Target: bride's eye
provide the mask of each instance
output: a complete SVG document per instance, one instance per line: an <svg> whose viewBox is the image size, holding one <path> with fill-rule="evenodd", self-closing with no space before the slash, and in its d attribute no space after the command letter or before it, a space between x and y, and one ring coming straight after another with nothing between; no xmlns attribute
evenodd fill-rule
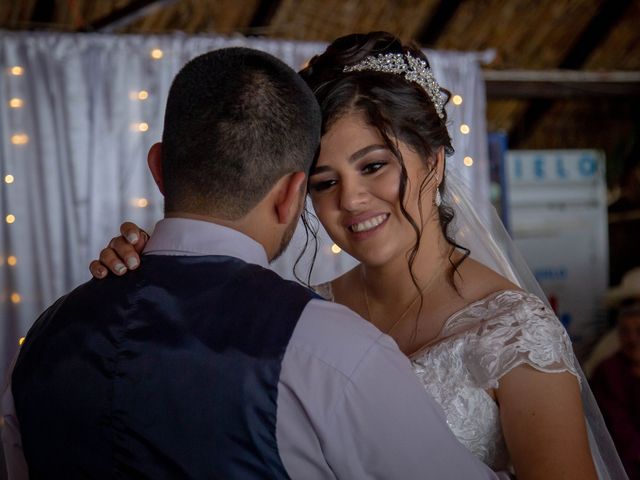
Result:
<svg viewBox="0 0 640 480"><path fill-rule="evenodd" d="M319 181L310 183L309 188L312 192L319 192L324 191L330 188L336 184L336 180L330 179L329 180Z"/></svg>
<svg viewBox="0 0 640 480"><path fill-rule="evenodd" d="M376 172L388 163L385 161L374 161L376 162L371 162L366 164L360 171L364 174L371 174Z"/></svg>

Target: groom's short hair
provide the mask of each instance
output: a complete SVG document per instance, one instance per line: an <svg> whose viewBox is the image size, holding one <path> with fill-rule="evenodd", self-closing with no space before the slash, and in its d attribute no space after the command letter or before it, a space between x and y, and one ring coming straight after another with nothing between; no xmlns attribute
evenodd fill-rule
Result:
<svg viewBox="0 0 640 480"><path fill-rule="evenodd" d="M258 203L283 175L297 171L307 172L319 147L321 119L320 109L312 92L296 72L275 57L260 51L240 47L216 50L197 57L186 64L174 79L169 93L164 122L162 158L165 196L165 212L175 211L208 214L231 220L241 218Z"/></svg>

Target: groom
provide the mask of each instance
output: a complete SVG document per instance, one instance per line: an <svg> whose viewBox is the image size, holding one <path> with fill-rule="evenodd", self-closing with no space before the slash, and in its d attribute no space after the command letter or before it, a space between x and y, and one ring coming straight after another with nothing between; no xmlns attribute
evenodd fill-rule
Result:
<svg viewBox="0 0 640 480"><path fill-rule="evenodd" d="M306 173L319 146L320 112L312 93L292 69L267 54L244 48L230 48L207 53L189 62L177 75L169 92L162 143L152 146L147 162L165 201L165 218L158 223L141 267L124 277L88 282L57 301L35 322L19 354L5 398L3 439L10 477L57 478L115 478L324 479L495 478L494 474L459 444L445 424L442 411L414 377L408 362L391 339L344 307L321 300L302 286L281 279L267 267L289 242L304 203Z"/></svg>

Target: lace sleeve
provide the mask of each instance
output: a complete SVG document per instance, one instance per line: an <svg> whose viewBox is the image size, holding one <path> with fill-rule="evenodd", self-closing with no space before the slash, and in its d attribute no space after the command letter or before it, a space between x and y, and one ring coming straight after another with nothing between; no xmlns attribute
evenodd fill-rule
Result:
<svg viewBox="0 0 640 480"><path fill-rule="evenodd" d="M506 291L495 297L480 308L486 309L479 327L472 336L470 344L468 363L472 375L479 388L497 388L499 379L516 367L525 364L546 373L570 372L580 381L580 377L575 366L572 346L566 331L552 311L547 308L541 300L532 294L516 291Z"/></svg>

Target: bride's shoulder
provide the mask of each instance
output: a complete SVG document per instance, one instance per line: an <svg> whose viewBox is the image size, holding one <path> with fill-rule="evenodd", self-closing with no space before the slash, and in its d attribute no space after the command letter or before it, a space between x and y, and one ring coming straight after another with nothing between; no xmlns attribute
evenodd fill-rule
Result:
<svg viewBox="0 0 640 480"><path fill-rule="evenodd" d="M472 317L482 320L483 324L507 324L515 330L521 329L520 321L533 326L532 318L545 323L559 324L553 313L540 298L533 294L524 290L508 279L474 259L469 258L461 265L459 279L457 283L460 294L466 301L467 305L461 309L462 317Z"/></svg>
<svg viewBox="0 0 640 480"><path fill-rule="evenodd" d="M461 297L474 301L478 301L486 298L495 293L504 291L523 292L521 288L503 276L481 263L471 258L466 258L458 268L458 271L454 277Z"/></svg>
<svg viewBox="0 0 640 480"><path fill-rule="evenodd" d="M544 323L553 335L557 335L559 330L564 330L551 309L545 304L543 300L534 294L526 291L503 276L477 261L469 258L461 266L459 270L459 278L456 282L460 296L464 301L465 305L451 317L451 324L463 324L468 326L470 322L479 321L485 327L491 326L509 328L516 332L522 332L539 327ZM488 334L489 330L482 328L483 333Z"/></svg>

